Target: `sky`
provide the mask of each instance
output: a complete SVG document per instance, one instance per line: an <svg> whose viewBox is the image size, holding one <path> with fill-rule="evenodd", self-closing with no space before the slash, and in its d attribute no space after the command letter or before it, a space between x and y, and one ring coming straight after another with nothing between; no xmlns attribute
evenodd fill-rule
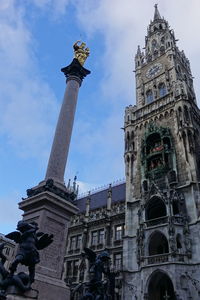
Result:
<svg viewBox="0 0 200 300"><path fill-rule="evenodd" d="M134 57L138 45L144 46L144 40L146 33L147 27L153 17L155 1L147 0L0 0L0 158L0 232L7 233L15 229L17 221L21 218L22 213L18 208L18 203L26 194L27 189L35 186L44 179L55 128L66 85L64 75L60 72L61 68L67 66L73 59L73 43L80 39L86 42L91 53L84 66L92 72L84 80L79 92L78 102L65 177L66 182L77 175L81 193L111 183L124 178L124 170L123 153L124 149L123 122L125 106L135 103ZM175 32L179 48L184 50L191 64L197 98L200 94L200 61L199 57L200 49L200 25L199 18L200 4L199 0L161 0L157 1L160 14L168 20L171 27Z"/></svg>

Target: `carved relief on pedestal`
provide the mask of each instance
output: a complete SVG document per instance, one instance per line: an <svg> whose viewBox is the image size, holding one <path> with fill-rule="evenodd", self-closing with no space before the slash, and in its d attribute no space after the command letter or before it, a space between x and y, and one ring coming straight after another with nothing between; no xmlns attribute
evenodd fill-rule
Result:
<svg viewBox="0 0 200 300"><path fill-rule="evenodd" d="M62 267L62 263L60 263L61 258L62 260L63 254L63 249L64 245L63 244L63 240L65 232L65 224L63 224L49 217L47 217L46 222L44 225L45 230L49 233L55 234L54 235L54 240L52 244L47 248L49 249L44 249L44 250L41 256L42 267L46 268L47 274L48 276L49 272L51 272L59 274L60 270L61 272L60 267Z"/></svg>

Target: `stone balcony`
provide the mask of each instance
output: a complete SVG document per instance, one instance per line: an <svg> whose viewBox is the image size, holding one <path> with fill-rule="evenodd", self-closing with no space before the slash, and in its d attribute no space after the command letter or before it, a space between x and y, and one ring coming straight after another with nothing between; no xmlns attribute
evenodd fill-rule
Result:
<svg viewBox="0 0 200 300"><path fill-rule="evenodd" d="M173 216L171 217L167 216L163 216L158 218L148 220L144 222L145 226L144 228L151 227L164 224L168 224L170 222L170 218L171 218L171 222L174 224L183 225L185 222L185 217L181 216Z"/></svg>
<svg viewBox="0 0 200 300"><path fill-rule="evenodd" d="M187 256L186 254L174 253L163 253L165 254L161 254L149 256L141 257L142 265L143 266L158 264L168 263L177 262L185 262L187 258Z"/></svg>

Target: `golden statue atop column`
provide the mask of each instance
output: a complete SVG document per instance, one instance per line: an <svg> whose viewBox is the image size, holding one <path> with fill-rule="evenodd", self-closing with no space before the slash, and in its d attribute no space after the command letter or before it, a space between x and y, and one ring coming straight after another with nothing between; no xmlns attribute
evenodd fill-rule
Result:
<svg viewBox="0 0 200 300"><path fill-rule="evenodd" d="M75 42L73 46L74 52L74 56L79 62L82 66L83 66L86 60L90 53L90 51L88 47L87 48L85 43L80 41L81 40L79 40ZM82 43L79 45L77 44Z"/></svg>

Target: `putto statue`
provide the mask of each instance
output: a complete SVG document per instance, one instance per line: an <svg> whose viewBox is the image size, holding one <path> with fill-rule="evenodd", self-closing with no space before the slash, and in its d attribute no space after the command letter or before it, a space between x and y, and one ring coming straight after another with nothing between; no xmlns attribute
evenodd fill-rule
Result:
<svg viewBox="0 0 200 300"><path fill-rule="evenodd" d="M73 46L74 52L74 56L79 62L82 66L83 66L86 60L90 53L90 51L88 47L87 48L85 43L78 40L78 41L75 42ZM77 44L82 43L79 45Z"/></svg>
<svg viewBox="0 0 200 300"><path fill-rule="evenodd" d="M110 259L109 255L107 251L102 251L100 254L96 255L96 253L92 250L88 248L84 248L84 254L85 258L87 258L89 262L89 268L88 272L89 277L89 281L85 287L84 290L85 290L81 300L113 300L114 298L115 280L116 273L110 271ZM103 278L103 274L104 276L104 281Z"/></svg>
<svg viewBox="0 0 200 300"><path fill-rule="evenodd" d="M17 225L17 231L12 232L6 235L6 237L14 241L19 244L19 247L15 259L10 267L10 274L13 275L16 270L19 263L24 264L22 265L28 266L29 270L29 274L30 282L33 283L35 275L35 265L40 262L39 254L38 250L42 250L48 246L53 242L53 235L46 234L42 232L38 232L39 228L37 222L31 222L29 223L25 221L19 221Z"/></svg>

